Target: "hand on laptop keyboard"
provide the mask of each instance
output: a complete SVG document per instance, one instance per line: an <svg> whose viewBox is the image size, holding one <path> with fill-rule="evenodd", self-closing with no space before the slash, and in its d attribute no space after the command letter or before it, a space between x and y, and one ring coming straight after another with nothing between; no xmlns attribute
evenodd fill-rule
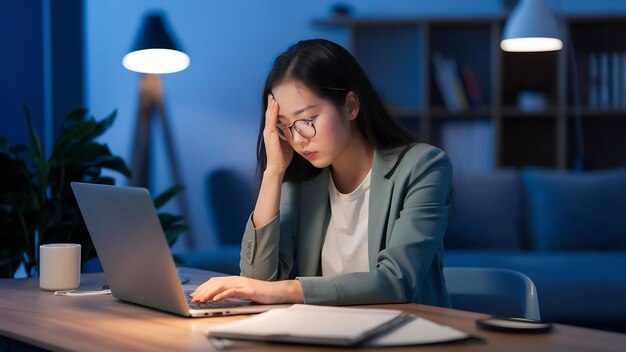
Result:
<svg viewBox="0 0 626 352"><path fill-rule="evenodd" d="M266 281L238 276L225 276L221 277L213 277L201 285L191 294L192 302L201 302L209 300L220 301L227 298L239 297L249 299L258 303L267 304L303 303L303 299L302 288L300 282L296 280Z"/></svg>
<svg viewBox="0 0 626 352"><path fill-rule="evenodd" d="M239 307L244 306L255 305L256 303L250 300L243 298L230 298L224 299L219 301L209 300L205 302L193 302L190 294L194 292L194 290L189 290L184 292L189 306L189 307L195 309L218 308L224 308Z"/></svg>

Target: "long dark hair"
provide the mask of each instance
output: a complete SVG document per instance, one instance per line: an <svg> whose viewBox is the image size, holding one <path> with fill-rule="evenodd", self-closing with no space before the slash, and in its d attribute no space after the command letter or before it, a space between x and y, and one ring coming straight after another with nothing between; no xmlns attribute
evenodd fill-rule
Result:
<svg viewBox="0 0 626 352"><path fill-rule="evenodd" d="M337 107L344 106L347 93L353 91L359 99L360 107L356 120L359 131L367 142L375 148L380 149L391 148L406 145L416 141L411 133L389 114L365 73L356 60L345 48L333 42L322 39L313 39L298 42L276 58L266 81L262 96L262 115L257 144L257 175L260 179L266 167L267 161L263 136L267 106L267 97L276 86L288 80L293 80L302 83L323 99L330 101ZM284 181L302 181L317 175L320 171L295 152L293 159L286 171Z"/></svg>

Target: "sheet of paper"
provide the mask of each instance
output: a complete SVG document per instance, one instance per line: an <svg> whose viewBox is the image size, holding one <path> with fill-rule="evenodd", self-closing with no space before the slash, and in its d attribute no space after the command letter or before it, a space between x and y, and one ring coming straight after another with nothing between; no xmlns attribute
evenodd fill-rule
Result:
<svg viewBox="0 0 626 352"><path fill-rule="evenodd" d="M365 333L383 325L398 315L403 315L403 311L336 307L329 307L305 305L295 305L291 307L271 310L253 317L213 327L206 333L219 347L238 345L237 340L250 338L260 340L320 344L340 344L343 340L347 346L350 342L360 342ZM429 320L410 316L409 321L380 334L364 342L364 346L401 346L437 343L467 339L470 335L450 327L437 324Z"/></svg>
<svg viewBox="0 0 626 352"><path fill-rule="evenodd" d="M85 291L81 290L67 291L55 291L54 295L59 296L86 296L103 295L107 295L111 294L111 290L109 289L105 289L101 290L95 290Z"/></svg>
<svg viewBox="0 0 626 352"><path fill-rule="evenodd" d="M435 323L426 319L417 317L410 321L387 333L373 338L365 343L366 346L401 346L438 343L454 341L471 338L469 334L453 328Z"/></svg>
<svg viewBox="0 0 626 352"><path fill-rule="evenodd" d="M378 329L383 328L399 319L403 319L405 315L402 311L337 307L332 307L305 305L294 305L288 308L274 309L250 318L217 326L210 329L208 333L211 337L234 338L246 338L276 341L326 344L339 345L349 345L362 340Z"/></svg>

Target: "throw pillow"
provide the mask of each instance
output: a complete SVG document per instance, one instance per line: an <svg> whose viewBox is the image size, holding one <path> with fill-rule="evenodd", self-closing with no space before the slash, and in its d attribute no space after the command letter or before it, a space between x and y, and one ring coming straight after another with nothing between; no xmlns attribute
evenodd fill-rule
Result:
<svg viewBox="0 0 626 352"><path fill-rule="evenodd" d="M530 232L531 237L536 248L542 250L576 250L580 249L605 250L626 250L626 169L617 169L581 172L568 172L553 170L530 168L523 171L523 180L527 198Z"/></svg>
<svg viewBox="0 0 626 352"><path fill-rule="evenodd" d="M520 249L522 245L520 225L521 219L520 213L521 207L521 187L518 174L513 169L505 169L486 173L462 173L454 176L454 192L455 210L450 217L447 231L444 240L445 248L486 248L510 250Z"/></svg>

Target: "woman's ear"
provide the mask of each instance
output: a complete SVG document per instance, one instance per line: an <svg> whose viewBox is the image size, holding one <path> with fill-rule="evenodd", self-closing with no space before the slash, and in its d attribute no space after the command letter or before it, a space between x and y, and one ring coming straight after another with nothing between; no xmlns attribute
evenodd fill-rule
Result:
<svg viewBox="0 0 626 352"><path fill-rule="evenodd" d="M359 112L360 108L360 103L357 95L352 91L351 91L346 95L346 99L345 106L349 115L350 119L350 120L354 120L357 116Z"/></svg>

